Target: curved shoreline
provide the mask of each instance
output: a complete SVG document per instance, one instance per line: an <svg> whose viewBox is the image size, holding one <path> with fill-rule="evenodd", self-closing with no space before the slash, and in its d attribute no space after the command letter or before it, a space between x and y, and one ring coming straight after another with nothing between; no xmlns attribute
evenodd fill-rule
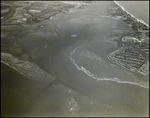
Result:
<svg viewBox="0 0 150 118"><path fill-rule="evenodd" d="M12 113L15 115L38 116L93 116L145 116L149 113L148 106L149 77L135 73L121 67L108 58L108 54L118 49L121 44L121 37L129 35L127 36L137 35L131 24L132 20L131 18L128 23L120 19L122 14L112 8L118 6L115 3L106 1L102 2L97 2L83 8L81 7L70 10L63 11L54 16L50 19L37 22L34 20L24 27L24 22L20 22L20 27L12 26L2 27L2 38L1 42L2 44L1 61L3 65L2 69L2 103L6 102L2 106L3 110L3 115L8 115ZM62 4L62 9L65 9L63 4L59 1L59 5L51 5L48 1L42 2L33 5L28 7L30 8L40 9L43 2L44 9L54 7L53 12L54 8L58 10ZM27 12L17 12L16 16L21 16ZM42 19L44 19L49 13L47 14L43 14ZM9 105L12 109L4 108ZM24 113L26 109L30 110L26 113ZM21 1L22 7L25 5ZM10 67L5 68L5 64ZM19 113L21 108L23 113ZM130 54L138 55L131 52ZM9 68L13 68L14 69L6 70ZM147 66L142 68L147 69ZM27 105L28 107L23 107Z"/></svg>
<svg viewBox="0 0 150 118"><path fill-rule="evenodd" d="M65 19L67 20L71 18L72 16L72 19L76 17L80 17L79 18L83 15L81 13L80 15L77 13L68 13L70 14L65 16L68 16L63 18L62 15L63 17L63 13L61 13L55 17L59 17L60 14L61 19L59 20L55 23L54 23L52 27L55 29L55 33L57 34L58 41L59 43L53 47L54 49L51 49L52 51L55 49L57 50L57 48L61 49L59 51L60 54L62 49L59 47L57 46L61 46L64 45L62 41L63 40L65 39L62 39L63 35L62 37L61 30L57 28L59 28L59 24L63 24L62 21L63 23L63 19L65 24ZM86 38L81 36L79 37L78 38L78 34L76 34L75 37L71 37L77 39L77 40L72 42L73 41L69 41L71 42L76 44L72 44L72 48L73 47L79 46L84 44L87 40ZM53 71L52 72L56 77L57 73L56 75L57 71L53 68L56 68L53 66L55 66L54 64L58 65L57 64L57 62L54 63L52 60L56 60L55 59L56 58L58 58L56 59L60 58L59 60L61 61L61 58L62 57L56 57L54 58L54 57L51 55L55 55L56 52L55 51L52 53L54 54L50 53L50 57L54 59L52 59L51 60L50 58L51 62L49 60L49 64L53 64L51 65L50 66L51 70L49 71ZM84 28L80 31L84 30L84 31L88 30L85 28ZM90 18L93 16L86 15ZM103 20L105 21L101 23L104 23L108 20ZM85 24L85 27L89 28L88 27L88 24L87 26ZM100 17L104 19L106 18L104 17ZM83 22L82 20L79 22ZM70 55L71 51L70 53L67 55ZM71 21L70 25L72 23ZM71 46L70 44L69 48ZM75 14L74 16L72 15ZM86 11L85 13L87 13ZM56 25L57 23L57 27ZM68 35L70 35L69 33ZM65 48L67 48L66 46ZM68 36L67 37L68 39Z"/></svg>

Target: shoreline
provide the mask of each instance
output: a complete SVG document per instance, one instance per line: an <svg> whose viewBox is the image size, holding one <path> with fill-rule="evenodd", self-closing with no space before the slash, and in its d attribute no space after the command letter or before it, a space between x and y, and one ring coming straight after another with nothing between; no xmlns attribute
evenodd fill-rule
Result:
<svg viewBox="0 0 150 118"><path fill-rule="evenodd" d="M107 57L109 53L113 52L121 46L128 46L127 42L123 45L121 38L125 36L142 37L148 37L149 28L144 24L139 22L126 12L121 9L114 1L106 1L94 3L90 3L86 6L82 6L78 9L69 4L61 4L62 2L51 4L51 2L43 1L32 4L29 2L19 2L13 5L19 5L21 6L19 10L12 19L11 19L2 26L1 36L2 50L1 54L2 84L2 116L47 116L51 117L60 116L122 116L147 116L149 111L148 107L149 77L141 74L130 71L115 63ZM127 57L125 61L132 65L133 60L139 59L143 60L133 50L120 54L121 59L124 55ZM28 15L28 10L38 10L45 7L44 14L38 13L32 16ZM149 50L146 41L144 46L136 45L137 49L141 48ZM147 63L141 70L147 71L149 68ZM49 16L59 12L60 12L51 19L50 20ZM26 12L23 7L29 4ZM28 21L20 20L24 18L30 19ZM20 25L12 25L17 22ZM144 57L148 57L149 56L144 53ZM117 55L116 59L120 60ZM20 23L16 21L21 21Z"/></svg>
<svg viewBox="0 0 150 118"><path fill-rule="evenodd" d="M129 14L139 22L140 22L148 27L150 26L144 22L146 21L144 21L139 19L129 12L120 4L116 1L113 2L118 5L123 11L127 12L127 14Z"/></svg>

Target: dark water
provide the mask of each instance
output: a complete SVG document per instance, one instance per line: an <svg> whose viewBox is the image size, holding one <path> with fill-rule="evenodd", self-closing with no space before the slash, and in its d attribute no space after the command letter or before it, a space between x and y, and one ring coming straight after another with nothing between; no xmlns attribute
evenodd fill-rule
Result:
<svg viewBox="0 0 150 118"><path fill-rule="evenodd" d="M111 12L110 10L111 6L109 2L100 2L95 3L86 3L89 4L78 8L76 12L72 11L68 12L67 10L56 14L49 20L39 22L35 13L28 22L21 25L5 22L4 21L2 28L2 53L1 64L1 110L2 116L148 116L149 110L148 111L149 103L149 89L147 83L149 77L144 75L127 70L115 64L107 58L107 54L119 48L119 41L123 36L136 34L135 30L131 28L131 26L120 20L110 17ZM29 67L25 65L26 61L30 61ZM51 82L46 81L48 79L51 81L54 76L55 81ZM40 3L36 9L39 9L42 4ZM23 61L14 60L16 57ZM3 63L9 64L12 68L11 68ZM4 54L9 53L14 56ZM40 73L38 78L36 73ZM34 8L34 4L33 6L30 8Z"/></svg>
<svg viewBox="0 0 150 118"><path fill-rule="evenodd" d="M145 116L149 113L148 109L149 105L147 103L149 96L148 97L149 90L147 89L132 85L122 84L118 84L114 82L101 82L101 88L98 90L100 95L95 95L100 99L96 101L77 93L71 89L63 85L59 84L53 85L51 88L47 89L39 95L39 93L46 85L29 79L23 76L17 72L5 65L1 63L1 79L2 77L1 84L1 98L2 100L1 105L2 109L1 110L2 116L141 116Z"/></svg>

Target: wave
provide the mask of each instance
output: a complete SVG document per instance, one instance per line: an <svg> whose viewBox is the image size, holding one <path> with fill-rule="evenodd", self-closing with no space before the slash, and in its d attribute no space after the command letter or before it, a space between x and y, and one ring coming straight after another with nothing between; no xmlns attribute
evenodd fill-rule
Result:
<svg viewBox="0 0 150 118"><path fill-rule="evenodd" d="M70 59L78 70L83 71L85 74L94 79L97 81L105 81L103 80L107 81L111 81L119 83L122 83L135 85L145 88L149 89L149 82L133 82L121 80L118 78L100 78L96 75L93 74L88 70L84 67L83 66L79 66L73 58L72 59L73 53L80 47L75 48L73 51L72 51L70 55Z"/></svg>

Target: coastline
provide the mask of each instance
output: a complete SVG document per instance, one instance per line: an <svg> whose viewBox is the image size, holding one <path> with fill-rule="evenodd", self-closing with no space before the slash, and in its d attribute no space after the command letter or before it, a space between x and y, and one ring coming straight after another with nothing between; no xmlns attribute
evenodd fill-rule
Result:
<svg viewBox="0 0 150 118"><path fill-rule="evenodd" d="M132 36L140 40L143 38L148 37L149 29L144 23L135 18L123 8L113 1L98 2L91 5L82 5L76 9L77 5L73 6L67 3L61 4L61 2L52 4L46 1L41 3L34 2L31 6L30 2L25 3L19 2L21 7L14 17L3 24L1 33L2 53L1 51L2 87L2 116L48 116L50 117L61 116L127 116L131 117L133 116L148 116L149 111L148 107L149 89L149 80L148 76L133 72L114 62L108 56L108 54L112 53L121 46L128 46L121 43L123 36ZM125 61L130 63L130 62L139 58L128 59L133 55L139 56L133 50L131 55L124 53L119 53L121 58L125 55L127 57ZM30 16L28 11L35 10L39 10L44 7L45 9L42 14L37 11L36 16ZM26 11L24 11L24 6L29 4ZM27 17L27 21L19 20ZM149 70L144 65L142 69ZM146 49L150 49L143 47L142 50ZM145 57L149 55L144 53ZM138 48L141 47L134 45Z"/></svg>
<svg viewBox="0 0 150 118"><path fill-rule="evenodd" d="M135 14L131 13L126 9L125 8L124 6L119 3L117 2L119 1L114 1L115 3L116 4L121 7L122 10L126 12L128 13L126 14L129 14L138 21L144 24L148 27L149 27L149 24L148 24L144 21L140 19L133 15Z"/></svg>

